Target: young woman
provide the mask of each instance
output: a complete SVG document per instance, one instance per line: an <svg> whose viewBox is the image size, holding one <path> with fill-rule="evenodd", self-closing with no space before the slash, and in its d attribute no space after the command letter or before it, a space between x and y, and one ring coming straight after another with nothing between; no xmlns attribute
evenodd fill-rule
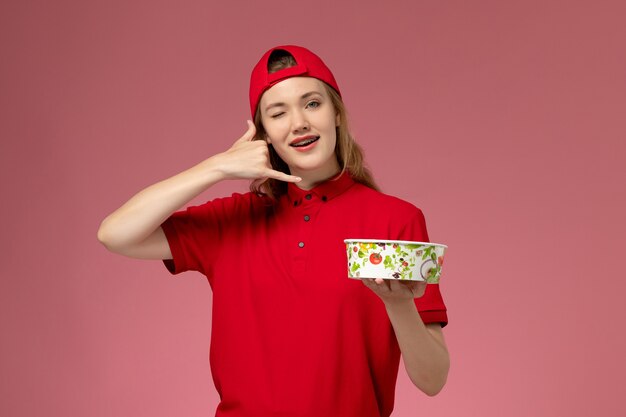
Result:
<svg viewBox="0 0 626 417"><path fill-rule="evenodd" d="M172 274L195 269L206 275L213 292L210 362L213 379L221 399L216 416L325 416L360 417L389 416L393 408L395 387L401 355L411 381L427 395L436 395L446 382L450 361L441 328L447 324L446 308L437 284L388 280L348 280L344 238L429 241L423 214L415 205L379 192L369 172L363 165L361 150L349 133L347 116L338 86L330 70L319 57L304 47L283 44L267 51L252 71L250 86L251 116L247 131L230 148L203 161L188 170L144 189L102 221L97 238L111 251L135 258L161 259ZM251 192L220 198L181 210L194 197L221 180L251 179Z"/></svg>

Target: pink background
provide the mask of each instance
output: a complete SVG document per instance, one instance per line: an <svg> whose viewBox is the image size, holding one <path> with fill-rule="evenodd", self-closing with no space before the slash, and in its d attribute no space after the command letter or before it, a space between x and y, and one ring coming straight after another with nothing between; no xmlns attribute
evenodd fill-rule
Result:
<svg viewBox="0 0 626 417"><path fill-rule="evenodd" d="M0 416L213 416L218 400L208 367L211 291L204 277L193 272L172 278L160 262L131 260L107 252L95 239L100 220L141 189L225 149L246 130L248 73L265 50L276 44L297 43L316 51L333 70L344 95L356 137L365 148L367 160L385 191L423 208L432 240L450 245L441 285L449 309L450 325L444 330L453 360L448 382L441 394L430 399L411 385L401 364L394 416L617 416L623 413L623 390L626 385L624 280L625 184L626 36L623 1L388 1L248 2L67 0L51 2L3 1L0 12L0 98L2 211ZM199 201L245 189L246 183L223 183L202 195Z"/></svg>

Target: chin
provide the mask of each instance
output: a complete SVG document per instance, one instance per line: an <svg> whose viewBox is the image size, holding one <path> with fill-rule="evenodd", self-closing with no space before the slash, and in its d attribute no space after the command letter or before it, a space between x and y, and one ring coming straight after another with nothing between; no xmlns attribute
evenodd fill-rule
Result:
<svg viewBox="0 0 626 417"><path fill-rule="evenodd" d="M317 157L313 158L309 158L306 160L292 161L292 164L287 164L297 169L306 170L315 170L324 168L328 164L327 161L324 161L320 158Z"/></svg>

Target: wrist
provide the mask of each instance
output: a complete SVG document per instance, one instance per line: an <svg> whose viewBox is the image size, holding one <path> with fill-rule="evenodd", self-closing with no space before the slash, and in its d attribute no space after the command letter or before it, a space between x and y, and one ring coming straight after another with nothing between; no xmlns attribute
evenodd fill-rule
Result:
<svg viewBox="0 0 626 417"><path fill-rule="evenodd" d="M392 299L383 301L385 306L388 311L396 311L400 312L407 311L412 311L417 310L414 299L412 298L408 298L404 299Z"/></svg>
<svg viewBox="0 0 626 417"><path fill-rule="evenodd" d="M217 154L210 157L199 164L200 169L207 180L212 183L217 183L217 182L233 178L231 174L228 170L223 162L222 154Z"/></svg>

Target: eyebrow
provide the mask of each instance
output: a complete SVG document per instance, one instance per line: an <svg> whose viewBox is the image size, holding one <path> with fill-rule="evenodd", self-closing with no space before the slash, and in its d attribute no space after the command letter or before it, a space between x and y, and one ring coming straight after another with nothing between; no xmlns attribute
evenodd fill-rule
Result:
<svg viewBox="0 0 626 417"><path fill-rule="evenodd" d="M267 106L265 110L266 112L270 110L271 108L276 107L283 106L286 104L282 102L275 102L277 103L273 103ZM300 99L305 99L311 96L312 95L317 94L321 96L322 94L316 91L311 91L302 95Z"/></svg>

